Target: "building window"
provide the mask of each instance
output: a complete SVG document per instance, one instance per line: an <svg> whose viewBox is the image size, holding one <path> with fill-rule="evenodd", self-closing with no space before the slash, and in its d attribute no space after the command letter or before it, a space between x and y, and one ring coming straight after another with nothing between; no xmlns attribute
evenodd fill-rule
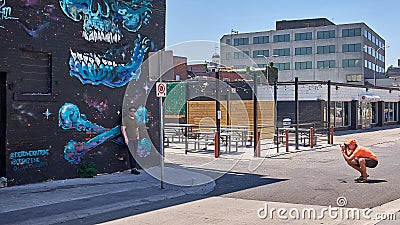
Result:
<svg viewBox="0 0 400 225"><path fill-rule="evenodd" d="M393 122L397 121L397 110L398 104L394 102L385 102L385 106L384 113L385 122Z"/></svg>
<svg viewBox="0 0 400 225"><path fill-rule="evenodd" d="M245 45L249 45L249 38L235 38L234 41L234 46Z"/></svg>
<svg viewBox="0 0 400 225"><path fill-rule="evenodd" d="M231 45L231 39L226 39L226 43L227 45Z"/></svg>
<svg viewBox="0 0 400 225"><path fill-rule="evenodd" d="M282 35L274 35L273 38L275 43L278 42L290 42L290 36L289 34L286 34Z"/></svg>
<svg viewBox="0 0 400 225"><path fill-rule="evenodd" d="M299 70L312 69L312 63L311 61L308 61L304 62L296 62L295 65L295 70Z"/></svg>
<svg viewBox="0 0 400 225"><path fill-rule="evenodd" d="M354 67L361 67L361 63L362 64L360 59L345 59L347 60L342 60L342 66L343 68Z"/></svg>
<svg viewBox="0 0 400 225"><path fill-rule="evenodd" d="M346 78L347 82L360 82L362 81L362 77L361 74L355 74L351 75L347 75Z"/></svg>
<svg viewBox="0 0 400 225"><path fill-rule="evenodd" d="M52 82L52 78L53 70L52 66L53 58L51 53L45 52L25 50L21 50L20 58L26 63L20 64L19 71L23 76L19 84L19 93L29 95L48 95L52 94L53 89Z"/></svg>
<svg viewBox="0 0 400 225"><path fill-rule="evenodd" d="M327 60L325 61L318 61L317 64L317 68L319 69L334 68L336 67L336 63L335 60Z"/></svg>
<svg viewBox="0 0 400 225"><path fill-rule="evenodd" d="M368 33L370 33L366 30L364 30L364 37L367 38L368 38Z"/></svg>
<svg viewBox="0 0 400 225"><path fill-rule="evenodd" d="M355 28L353 29L343 29L342 32L342 37L350 37L361 36L361 28Z"/></svg>
<svg viewBox="0 0 400 225"><path fill-rule="evenodd" d="M317 46L317 54L325 54L334 53L336 52L335 45L329 45L327 46Z"/></svg>
<svg viewBox="0 0 400 225"><path fill-rule="evenodd" d="M312 40L312 32L307 32L305 33L296 33L295 36L295 41L308 40Z"/></svg>
<svg viewBox="0 0 400 225"><path fill-rule="evenodd" d="M245 69L246 67L246 65L234 65L234 69Z"/></svg>
<svg viewBox="0 0 400 225"><path fill-rule="evenodd" d="M234 52L234 59L244 59L249 57L249 51L245 51L241 52Z"/></svg>
<svg viewBox="0 0 400 225"><path fill-rule="evenodd" d="M269 36L256 36L258 37L253 37L253 44L264 44L269 43Z"/></svg>
<svg viewBox="0 0 400 225"><path fill-rule="evenodd" d="M303 47L299 48L295 48L295 55L308 55L312 54L312 47Z"/></svg>
<svg viewBox="0 0 400 225"><path fill-rule="evenodd" d="M335 127L339 127L348 126L350 125L350 119L349 121L350 112L349 108L350 103L348 102L342 102L336 101L338 102L331 102L330 109L330 117Z"/></svg>
<svg viewBox="0 0 400 225"><path fill-rule="evenodd" d="M288 62L286 63L275 63L274 66L279 70L283 71L281 70L290 70L290 63Z"/></svg>
<svg viewBox="0 0 400 225"><path fill-rule="evenodd" d="M290 56L290 48L287 48L283 49L274 49L273 52L274 54L272 55L283 56Z"/></svg>
<svg viewBox="0 0 400 225"><path fill-rule="evenodd" d="M258 68L264 68L265 69L266 68L268 64L257 64ZM274 65L275 67L275 64Z"/></svg>
<svg viewBox="0 0 400 225"><path fill-rule="evenodd" d="M342 51L345 52L360 52L361 50L361 43L357 43L359 44L343 44L342 47Z"/></svg>
<svg viewBox="0 0 400 225"><path fill-rule="evenodd" d="M329 31L318 31L317 34L317 39L324 39L335 38L335 30L331 30Z"/></svg>
<svg viewBox="0 0 400 225"><path fill-rule="evenodd" d="M377 116L379 115L377 115L378 109L378 104L375 102L371 102L371 107L372 119L372 123L375 124L376 124L378 120Z"/></svg>
<svg viewBox="0 0 400 225"><path fill-rule="evenodd" d="M259 58L263 56L269 57L269 50L255 50L257 51L253 51L253 58Z"/></svg>

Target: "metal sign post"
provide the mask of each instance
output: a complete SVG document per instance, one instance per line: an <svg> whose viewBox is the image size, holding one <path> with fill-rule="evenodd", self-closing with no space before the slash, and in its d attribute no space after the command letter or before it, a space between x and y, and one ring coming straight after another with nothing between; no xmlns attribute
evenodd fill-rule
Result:
<svg viewBox="0 0 400 225"><path fill-rule="evenodd" d="M162 51L159 51L158 56L158 63L159 81L161 82L156 83L156 94L159 99L160 120L160 170L161 168L160 175L160 180L161 184L160 185L161 189L164 189L164 177L165 173L164 156L165 158L164 149L164 132L163 134L164 128L164 114L163 101L163 97L166 97L167 91L166 84L162 82L162 70L161 72L162 66L161 67L162 59Z"/></svg>

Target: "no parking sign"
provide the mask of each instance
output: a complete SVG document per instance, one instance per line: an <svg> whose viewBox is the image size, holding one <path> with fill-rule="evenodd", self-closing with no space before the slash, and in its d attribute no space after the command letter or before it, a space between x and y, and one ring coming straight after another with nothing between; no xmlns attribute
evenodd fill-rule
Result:
<svg viewBox="0 0 400 225"><path fill-rule="evenodd" d="M159 97L166 97L167 87L166 83L158 82L156 84L156 96Z"/></svg>

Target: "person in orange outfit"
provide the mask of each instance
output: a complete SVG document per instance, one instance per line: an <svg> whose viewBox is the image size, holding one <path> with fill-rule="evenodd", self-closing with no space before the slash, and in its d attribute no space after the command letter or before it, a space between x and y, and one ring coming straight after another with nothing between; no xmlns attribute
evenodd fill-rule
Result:
<svg viewBox="0 0 400 225"><path fill-rule="evenodd" d="M341 146L342 154L344 158L348 164L350 166L359 172L360 172L361 176L356 179L355 180L355 181L364 183L368 182L367 177L369 176L367 173L366 169L367 167L371 168L375 168L378 164L378 158L372 151L365 147L361 146L357 144L356 140L352 139L348 140L345 144Z"/></svg>

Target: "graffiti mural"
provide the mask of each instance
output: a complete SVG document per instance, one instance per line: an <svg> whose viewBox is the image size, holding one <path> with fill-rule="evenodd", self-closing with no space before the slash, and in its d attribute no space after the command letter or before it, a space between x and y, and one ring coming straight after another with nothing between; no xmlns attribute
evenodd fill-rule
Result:
<svg viewBox="0 0 400 225"><path fill-rule="evenodd" d="M147 122L148 124L149 118L147 109L143 106L139 106L136 112L135 118L137 118L139 125L145 125Z"/></svg>
<svg viewBox="0 0 400 225"><path fill-rule="evenodd" d="M42 150L35 150L21 151L13 152L11 153L9 158L14 171L21 171L29 169L36 169L46 167L48 166L48 163L45 157L49 155L49 149L44 149Z"/></svg>
<svg viewBox="0 0 400 225"><path fill-rule="evenodd" d="M151 153L151 143L149 139L145 138L141 140L140 140L138 144L137 152L139 156L139 157L143 158L148 157Z"/></svg>
<svg viewBox="0 0 400 225"><path fill-rule="evenodd" d="M143 25L148 23L150 18L152 4L152 0L135 0L130 2L114 0L104 0L100 1L88 0L60 0L59 2L62 10L67 17L76 22L83 21L82 37L89 42L105 42L112 44L120 42L124 36L120 27L129 32L136 33ZM102 84L108 87L115 88L121 87L125 85L133 79L138 80L140 75L140 67L143 61L144 56L147 51L150 40L146 37L142 38L139 34L133 45L133 49L126 51L121 51L119 56L113 56L124 58L130 56L128 61L122 62L117 62L107 54L83 53L70 49L71 56L69 61L70 71L70 75L79 79L83 84L98 85Z"/></svg>
<svg viewBox="0 0 400 225"><path fill-rule="evenodd" d="M0 0L0 21L5 20L15 20L19 19L11 16L12 10L12 8L10 7L5 7L6 1L7 0ZM0 25L0 28L4 28L5 27Z"/></svg>
<svg viewBox="0 0 400 225"><path fill-rule="evenodd" d="M84 98L85 103L90 107L91 107L95 108L98 112L102 113L109 109L109 101L107 98L103 99L101 99L98 97L92 97L85 93L83 96Z"/></svg>
<svg viewBox="0 0 400 225"><path fill-rule="evenodd" d="M29 124L28 122L33 119L37 119L37 118L34 113L35 112L30 111L29 112L26 106L27 105L20 105L22 104L16 105L18 104L12 104L13 113L11 115L14 120L18 120L21 124Z"/></svg>
<svg viewBox="0 0 400 225"><path fill-rule="evenodd" d="M120 134L121 117L129 106L137 106L141 129L137 157L143 160L143 168L157 165L159 159L156 153L159 142L158 102L152 93L153 82L148 79L148 68L142 65L150 52L165 48L165 26L166 4L165 0L60 0L56 1L44 0L0 0L0 50L3 57L0 57L0 71L6 82L6 108L4 126L7 130L0 141L0 157L5 158L4 163L0 165L0 176L7 177L10 186L51 180L77 178L76 164L83 160L94 162L99 173L111 173L125 170L129 167L126 162L127 148ZM130 100L125 102L124 96L129 85L135 90L126 97Z"/></svg>
<svg viewBox="0 0 400 225"><path fill-rule="evenodd" d="M19 21L19 24L22 29L30 36L34 38L37 38L43 30L49 27L50 25L50 23L48 22L46 22L37 26L36 28L29 28L29 25L21 21Z"/></svg>
<svg viewBox="0 0 400 225"><path fill-rule="evenodd" d="M110 139L114 139L114 142L118 144L122 144L122 140L117 137L121 134L119 125L109 130L101 126L95 124L87 120L86 115L80 113L78 106L70 103L66 103L59 109L59 126L65 130L71 129L75 129L80 132L85 132L90 134L98 135L86 142L79 142L72 140L69 141L64 150L64 158L69 162L74 164L78 164L83 156L90 150L100 145L106 141Z"/></svg>

